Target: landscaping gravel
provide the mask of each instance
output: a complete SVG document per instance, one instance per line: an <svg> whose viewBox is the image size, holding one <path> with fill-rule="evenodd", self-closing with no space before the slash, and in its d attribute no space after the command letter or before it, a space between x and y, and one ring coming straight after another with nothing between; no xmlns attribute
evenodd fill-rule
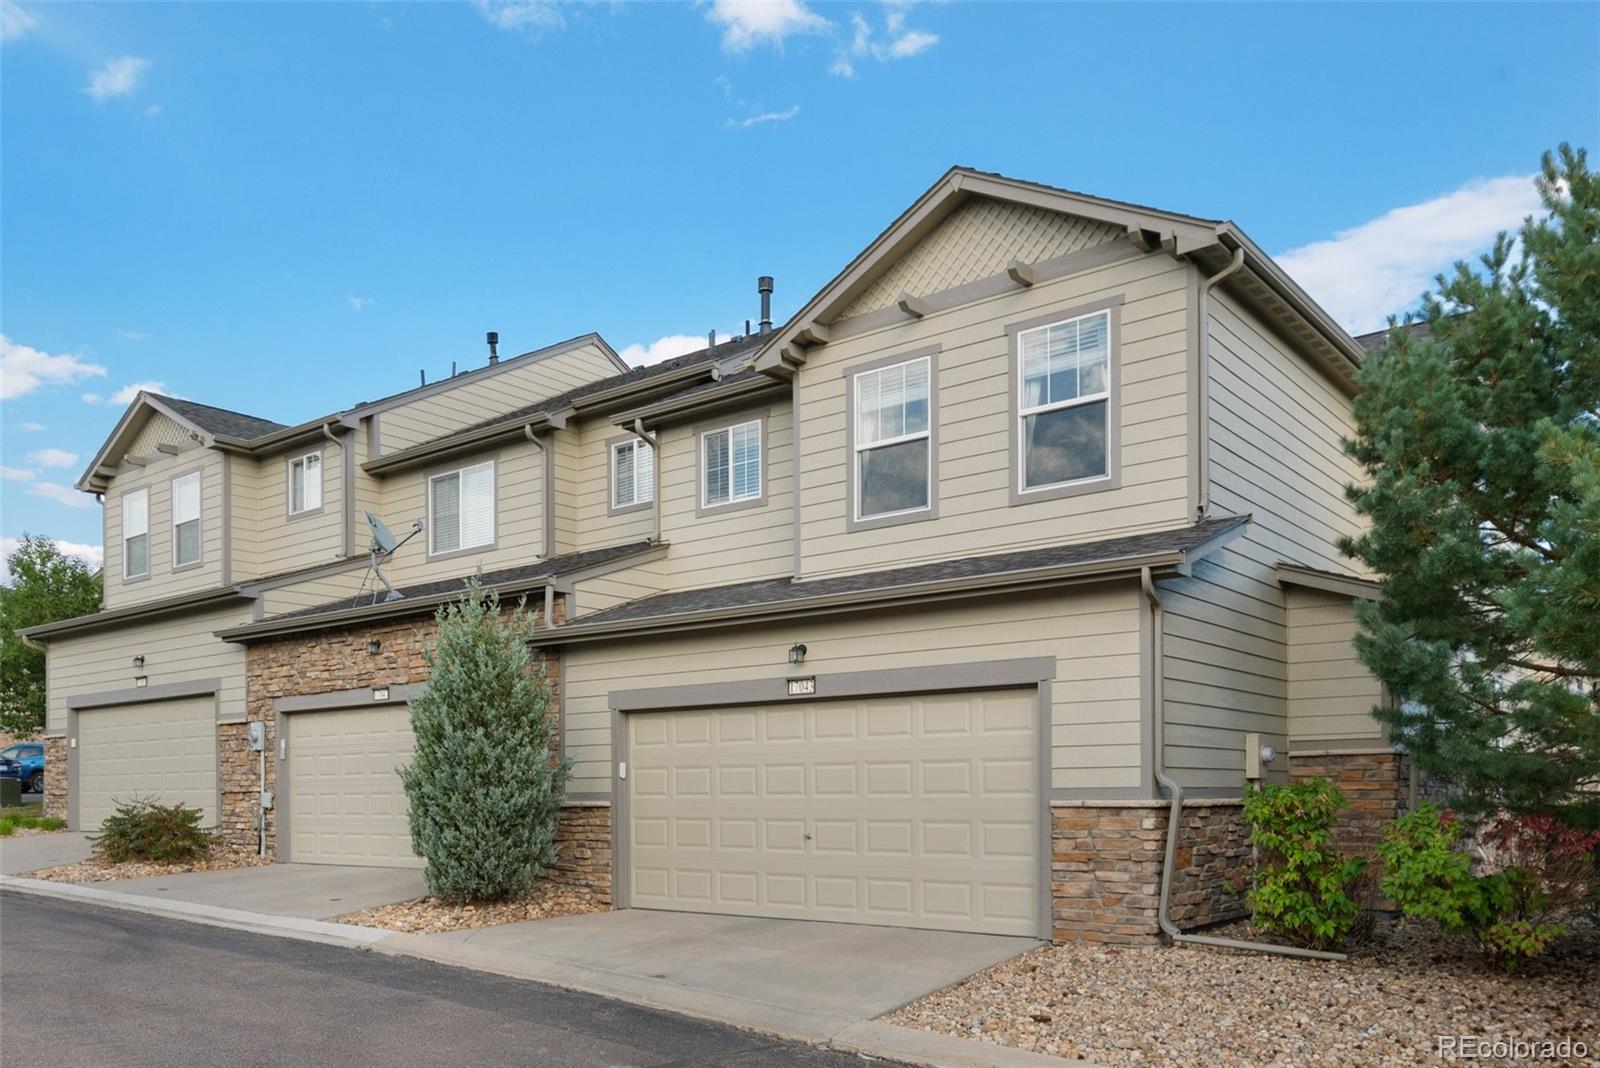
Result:
<svg viewBox="0 0 1600 1068"><path fill-rule="evenodd" d="M228 846L212 847L205 859L175 864L162 864L147 862L132 862L112 863L93 858L77 863L48 868L26 873L24 877L79 884L245 867L272 863L271 857L261 857L255 852Z"/></svg>
<svg viewBox="0 0 1600 1068"><path fill-rule="evenodd" d="M606 908L583 891L549 882L539 882L522 898L509 901L450 905L429 897L364 910L335 918L333 922L375 927L406 933L428 934L602 911Z"/></svg>
<svg viewBox="0 0 1600 1068"><path fill-rule="evenodd" d="M1487 969L1471 945L1412 921L1384 924L1346 962L1325 962L1192 947L1117 948L1084 944L1041 947L886 1016L887 1023L1108 1065L1407 1065L1437 1060L1437 1035L1544 1042L1568 1038L1587 1045L1587 1056L1524 1058L1515 1063L1600 1064L1600 929L1584 923L1545 958L1510 976ZM1473 1063L1514 1063L1511 1058L1484 1057Z"/></svg>

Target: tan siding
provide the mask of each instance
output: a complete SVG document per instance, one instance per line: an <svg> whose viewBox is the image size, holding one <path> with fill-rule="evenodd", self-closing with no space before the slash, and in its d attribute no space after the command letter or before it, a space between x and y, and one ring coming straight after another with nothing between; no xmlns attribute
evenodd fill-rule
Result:
<svg viewBox="0 0 1600 1068"><path fill-rule="evenodd" d="M1140 596L1136 585L1125 582L1058 592L968 601L952 606L822 617L657 638L574 646L565 651L566 751L576 759L571 790L582 795L610 793L609 695L613 690L778 678L793 673L785 658L790 644L803 640L809 649L804 671L809 674L969 663L1034 656L1055 656L1058 666L1053 687L1053 783L1056 788L1137 788L1140 784Z"/></svg>
<svg viewBox="0 0 1600 1068"><path fill-rule="evenodd" d="M902 292L921 296L1001 273L1013 257L1029 264L1111 240L1124 233L1121 227L1034 207L979 197L960 206L929 235L888 267L842 314L848 317L892 306Z"/></svg>
<svg viewBox="0 0 1600 1068"><path fill-rule="evenodd" d="M374 589L381 595L383 587L371 577L369 568L358 567L348 570L265 591L262 595L264 616L269 616L348 600L353 606L356 595L363 592L367 595L361 603L370 603Z"/></svg>
<svg viewBox="0 0 1600 1068"><path fill-rule="evenodd" d="M1104 266L850 338L815 350L801 373L801 485L804 577L877 569L887 562L910 563L1118 535L1174 526L1187 521L1186 411L1186 268L1161 253ZM1120 354L1121 488L1010 507L1010 356L1006 325L1116 296L1122 296ZM871 530L847 531L845 367L939 343L939 518Z"/></svg>
<svg viewBox="0 0 1600 1068"><path fill-rule="evenodd" d="M664 591L669 587L669 563L665 558L646 561L627 568L573 582L573 595L568 602L568 618L572 619Z"/></svg>
<svg viewBox="0 0 1600 1068"><path fill-rule="evenodd" d="M763 406L721 416L696 426L670 427L662 437L662 539L669 543L672 580L675 589L711 586L788 575L793 571L791 407L786 399ZM758 506L709 511L697 516L702 476L696 429L713 429L759 417L765 417L763 472L765 503Z"/></svg>
<svg viewBox="0 0 1600 1068"><path fill-rule="evenodd" d="M230 532L232 581L237 582L261 576L260 535L263 511L257 463L246 457L235 455L230 457L227 465L232 483L230 505L232 528Z"/></svg>
<svg viewBox="0 0 1600 1068"><path fill-rule="evenodd" d="M570 549L583 550L649 539L654 531L654 514L652 508L643 508L614 515L608 514L610 441L628 433L602 420L588 420L565 434L568 438L558 456L558 479L565 479L572 502L574 542ZM656 467L659 493L660 463Z"/></svg>
<svg viewBox="0 0 1600 1068"><path fill-rule="evenodd" d="M106 608L114 608L170 597L219 585L221 580L222 531L222 454L202 448L190 448L176 455L156 454L159 458L140 468L126 464L108 486L104 504L106 556L104 582ZM193 470L201 471L201 565L179 571L173 571L172 505L171 478ZM123 494L147 486L149 493L149 577L123 582L122 514L121 505Z"/></svg>
<svg viewBox="0 0 1600 1068"><path fill-rule="evenodd" d="M430 477L491 460L495 461L496 511L495 545L481 551L458 553L430 559L428 530L414 537L385 564L385 573L397 586L470 574L480 565L487 571L533 563L544 554L542 507L543 464L538 447L531 442L521 441L484 452L455 458L436 468L406 471L383 480L383 516L399 538L406 536L414 519L428 520L427 483Z"/></svg>
<svg viewBox="0 0 1600 1068"><path fill-rule="evenodd" d="M381 412L380 444L386 454L426 441L602 378L620 374L616 366L597 345L590 344L566 353L531 361L480 380L463 384Z"/></svg>
<svg viewBox="0 0 1600 1068"><path fill-rule="evenodd" d="M195 444L196 438L191 430L164 415L157 413L152 415L127 448L126 454L136 457L150 457L157 454L160 446L187 448Z"/></svg>
<svg viewBox="0 0 1600 1068"><path fill-rule="evenodd" d="M261 575L273 575L332 562L343 558L343 445L324 441L264 457L254 463L259 513L257 560ZM292 517L289 513L287 486L289 465L292 460L312 452L321 452L322 488L322 508L319 512ZM348 436L340 440L346 444L351 440Z"/></svg>
<svg viewBox="0 0 1600 1068"><path fill-rule="evenodd" d="M1372 716L1370 711L1384 700L1382 686L1358 660L1352 642L1357 630L1352 600L1339 594L1292 587L1288 593L1289 647L1289 731L1291 744L1306 741L1370 741L1383 737L1383 727Z"/></svg>
<svg viewBox="0 0 1600 1068"><path fill-rule="evenodd" d="M142 655L146 658L143 670L151 686L213 678L222 679L220 714L224 719L245 717L245 652L242 646L222 642L213 636L214 631L250 620L250 607L245 603L237 607L169 619L81 636L52 639L47 648L47 730L58 734L67 728L67 697L134 688L133 656Z"/></svg>

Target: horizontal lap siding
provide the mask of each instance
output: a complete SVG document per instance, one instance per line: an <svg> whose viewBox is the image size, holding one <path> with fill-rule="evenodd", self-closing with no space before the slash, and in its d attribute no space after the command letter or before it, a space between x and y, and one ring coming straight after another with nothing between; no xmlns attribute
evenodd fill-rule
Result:
<svg viewBox="0 0 1600 1068"><path fill-rule="evenodd" d="M606 574L574 581L573 599L568 608L568 618L573 619L665 591L668 587L668 562L663 559L656 559Z"/></svg>
<svg viewBox="0 0 1600 1068"><path fill-rule="evenodd" d="M1357 630L1353 601L1348 597L1323 591L1295 588L1288 591L1289 647L1289 731L1291 743L1307 741L1375 742L1383 737L1383 727L1372 717L1372 709L1383 702L1383 688L1358 660L1352 643Z"/></svg>
<svg viewBox="0 0 1600 1068"><path fill-rule="evenodd" d="M361 603L369 603L374 592L381 592L382 588L366 568L354 568L347 571L321 577L266 591L262 595L264 616L270 616L347 600L353 605L357 594L364 591L366 595Z"/></svg>
<svg viewBox="0 0 1600 1068"><path fill-rule="evenodd" d="M557 478L570 503L567 511L571 540L561 551L585 550L649 539L655 527L652 508L643 508L614 515L608 514L610 440L627 435L627 432L601 419L587 421L560 436L566 438L557 454L558 465ZM558 509L558 524L563 516ZM661 467L657 464L658 481Z"/></svg>
<svg viewBox="0 0 1600 1068"><path fill-rule="evenodd" d="M231 481L230 510L231 514L230 549L231 581L238 582L262 576L259 533L264 511L257 464L247 457L234 455L229 458L227 465Z"/></svg>
<svg viewBox="0 0 1600 1068"><path fill-rule="evenodd" d="M245 712L245 648L216 639L213 632L250 620L249 605L164 620L76 637L50 640L47 655L47 730L58 734L67 728L67 697L134 688L133 656L145 656L143 669L150 686L212 678L221 678L221 717L243 719Z"/></svg>
<svg viewBox="0 0 1600 1068"><path fill-rule="evenodd" d="M106 491L104 504L105 538L105 606L109 609L152 601L215 587L221 583L222 533L222 457L218 452L201 448L191 448L176 455L157 453L160 458L142 467L124 467ZM201 565L173 572L172 501L171 478L193 470L201 471ZM148 487L148 577L131 582L123 581L122 498L127 491Z"/></svg>
<svg viewBox="0 0 1600 1068"><path fill-rule="evenodd" d="M256 556L261 575L274 575L333 562L343 558L344 538L343 449L352 442L347 434L338 445L327 440L261 458L255 465L257 485L258 529ZM322 508L319 512L293 517L289 515L288 489L289 465L294 459L320 451L322 480Z"/></svg>
<svg viewBox="0 0 1600 1068"><path fill-rule="evenodd" d="M1133 788L1140 786L1141 681L1140 596L1135 584L1127 583L960 602L956 605L807 618L657 638L641 638L569 647L563 655L566 749L576 760L570 791L586 795L610 794L610 692L638 688L781 678L793 673L786 660L788 648L798 640L808 645L804 673L813 674L972 663L1043 655L1057 659L1052 712L1053 785L1062 789Z"/></svg>
<svg viewBox="0 0 1600 1068"><path fill-rule="evenodd" d="M706 430L766 416L763 463L764 504L721 512L714 509L697 516L702 474L696 434L691 426L672 427L663 434L662 501L662 536L671 546L669 559L674 589L696 588L788 575L793 571L792 477L792 430L789 402L780 401L761 408L719 417L704 424Z"/></svg>
<svg viewBox="0 0 1600 1068"><path fill-rule="evenodd" d="M813 351L801 374L801 432L802 573L806 578L880 568L886 558L909 563L1119 535L1181 524L1187 517L1186 412L1187 268L1161 253L1118 262L830 344ZM1006 325L1120 295L1120 348L1121 488L1010 507L1010 354ZM939 344L939 518L873 530L847 531L846 367Z"/></svg>
<svg viewBox="0 0 1600 1068"><path fill-rule="evenodd" d="M531 361L520 367L505 369L494 375L382 411L380 441L383 452L390 453L458 430L603 378L620 374L615 364L596 346L590 345L557 356Z"/></svg>

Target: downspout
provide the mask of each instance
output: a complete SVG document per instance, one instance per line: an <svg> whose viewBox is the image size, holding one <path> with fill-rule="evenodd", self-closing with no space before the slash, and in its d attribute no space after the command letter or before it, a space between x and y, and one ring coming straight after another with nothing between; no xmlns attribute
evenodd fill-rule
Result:
<svg viewBox="0 0 1600 1068"><path fill-rule="evenodd" d="M1152 638L1154 665L1152 682L1153 764L1156 781L1171 797L1158 906L1158 921L1161 931L1174 943L1251 951L1300 958L1328 960L1346 960L1343 954L1224 938L1187 934L1178 929L1169 916L1170 899L1184 796L1182 786L1166 773L1164 761L1163 629L1164 609L1155 586L1150 566L1140 568L1141 585L1152 614Z"/></svg>
<svg viewBox="0 0 1600 1068"><path fill-rule="evenodd" d="M354 552L354 496L353 479L350 475L353 465L349 460L351 456L348 444L332 431L333 422L322 423L321 430L326 439L341 449L341 476L342 546L341 557L350 558ZM262 847L264 855L264 815Z"/></svg>
<svg viewBox="0 0 1600 1068"><path fill-rule="evenodd" d="M651 447L652 453L652 525L651 544L660 542L661 527L660 498L661 456L657 438L652 436L645 431L642 418L636 418L631 426L624 428Z"/></svg>
<svg viewBox="0 0 1600 1068"><path fill-rule="evenodd" d="M1209 489L1211 448L1209 415L1210 403L1210 386L1209 299L1212 289L1241 268L1244 262L1244 248L1234 249L1232 261L1225 267L1202 281L1198 297L1199 336L1197 340L1200 348L1198 374L1199 439L1196 444L1199 456L1198 475L1198 509L1197 520L1206 518L1210 510Z"/></svg>
<svg viewBox="0 0 1600 1068"><path fill-rule="evenodd" d="M554 542L553 480L550 476L552 467L550 451L542 437L535 434L532 422L523 426L525 438L538 449L541 455L541 524L542 556L547 559L555 555Z"/></svg>

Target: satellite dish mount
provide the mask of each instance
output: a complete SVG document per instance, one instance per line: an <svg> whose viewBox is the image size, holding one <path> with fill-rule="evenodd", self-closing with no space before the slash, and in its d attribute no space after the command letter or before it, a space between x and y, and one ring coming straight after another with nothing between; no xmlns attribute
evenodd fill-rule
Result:
<svg viewBox="0 0 1600 1068"><path fill-rule="evenodd" d="M386 591L383 600L388 603L404 597L384 575L381 568L382 562L392 556L398 549L425 528L422 519L413 520L411 532L402 539L397 539L387 525L370 511L363 512L371 534L369 549L371 555L370 570ZM374 588L372 603L377 603L378 595ZM358 592L357 601L362 596Z"/></svg>

